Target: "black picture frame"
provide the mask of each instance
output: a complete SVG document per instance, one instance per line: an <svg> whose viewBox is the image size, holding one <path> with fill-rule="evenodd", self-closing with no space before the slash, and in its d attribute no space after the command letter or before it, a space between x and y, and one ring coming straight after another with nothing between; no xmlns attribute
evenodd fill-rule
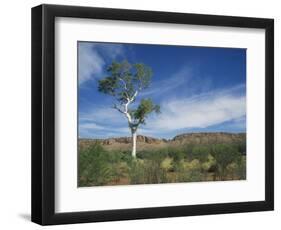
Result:
<svg viewBox="0 0 281 230"><path fill-rule="evenodd" d="M150 218L156 218L186 216L245 212L274 210L274 204L274 19L238 17L162 12L101 8L85 7L54 5L40 5L32 8L32 210L32 221L42 225L65 224L91 222L124 220ZM185 24L202 25L265 29L265 82L266 102L265 153L265 201L193 205L129 209L62 213L55 213L55 45L55 17L62 17L118 20L162 23Z"/></svg>

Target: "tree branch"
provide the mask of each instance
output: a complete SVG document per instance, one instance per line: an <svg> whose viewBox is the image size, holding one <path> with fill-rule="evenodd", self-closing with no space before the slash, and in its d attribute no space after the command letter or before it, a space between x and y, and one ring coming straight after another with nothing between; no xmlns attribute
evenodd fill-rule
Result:
<svg viewBox="0 0 281 230"><path fill-rule="evenodd" d="M126 94L126 99L129 100L129 96L127 90L128 92L127 83L120 77L118 77L119 81L121 81L122 82L124 86L124 91L125 89L124 93Z"/></svg>
<svg viewBox="0 0 281 230"><path fill-rule="evenodd" d="M128 123L131 124L132 124L132 120L131 116L128 111L128 108L129 102L125 103L127 104L123 104L124 108L124 110L123 110L118 106L115 104L113 106L114 110L115 109L126 116L128 120Z"/></svg>
<svg viewBox="0 0 281 230"><path fill-rule="evenodd" d="M134 94L130 100L130 102L134 101L136 97L138 94L138 90L136 90Z"/></svg>

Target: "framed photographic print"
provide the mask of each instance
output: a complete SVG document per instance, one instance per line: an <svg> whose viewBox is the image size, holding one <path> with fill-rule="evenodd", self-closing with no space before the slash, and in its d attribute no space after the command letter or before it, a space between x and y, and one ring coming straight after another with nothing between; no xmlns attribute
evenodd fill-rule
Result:
<svg viewBox="0 0 281 230"><path fill-rule="evenodd" d="M42 225L185 216L273 210L274 206L274 23L271 19L175 13L102 8L50 5L40 5L32 9L32 221Z"/></svg>

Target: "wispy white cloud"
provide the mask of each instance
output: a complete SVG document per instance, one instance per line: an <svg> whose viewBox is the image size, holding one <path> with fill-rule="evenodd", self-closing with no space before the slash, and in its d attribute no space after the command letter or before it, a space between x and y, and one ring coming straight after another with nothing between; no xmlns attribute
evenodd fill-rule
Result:
<svg viewBox="0 0 281 230"><path fill-rule="evenodd" d="M130 130L128 128L124 127L118 127L108 126L104 125L104 126L96 124L96 123L91 122L89 123L83 123L79 125L79 128L83 130L90 130L103 131L101 130L106 131L110 131L116 133L126 133Z"/></svg>
<svg viewBox="0 0 281 230"><path fill-rule="evenodd" d="M117 57L118 55L122 55L124 51L122 45L116 44L109 44L105 45L97 43L84 42L80 42L79 44L78 53L79 51L78 58L78 65L79 83L80 85L89 80L92 78L97 77L103 73L104 68L106 64L106 59L108 58L113 59Z"/></svg>
<svg viewBox="0 0 281 230"><path fill-rule="evenodd" d="M78 65L79 71L79 84L81 84L90 79L93 75L102 73L102 70L105 63L103 59L94 49L94 44L88 43L80 43L79 46L79 61Z"/></svg>
<svg viewBox="0 0 281 230"><path fill-rule="evenodd" d="M109 44L111 43L106 44L96 43L95 47L97 48L101 55L103 55L105 58L114 59L118 56L124 56L124 48L122 44Z"/></svg>
<svg viewBox="0 0 281 230"><path fill-rule="evenodd" d="M161 94L162 95L179 87L186 83L190 80L192 75L191 70L192 69L187 66L184 66L184 67L167 79L158 81L156 84L156 81L154 86L153 84L153 88L149 88L149 89L144 91L139 94L142 96L157 96Z"/></svg>
<svg viewBox="0 0 281 230"><path fill-rule="evenodd" d="M83 123L79 125L79 129L85 130L83 129L90 130L105 130L105 127L92 122L88 123Z"/></svg>
<svg viewBox="0 0 281 230"><path fill-rule="evenodd" d="M79 112L79 136L82 137L100 136L101 137L122 136L126 135L126 136L130 135L126 120L124 118L119 112L112 108L108 107L99 107L94 109L87 112Z"/></svg>
<svg viewBox="0 0 281 230"><path fill-rule="evenodd" d="M114 109L109 107L98 107L86 112L80 112L79 115L79 121L82 122L96 122L115 125L120 125L124 124L123 117L124 116Z"/></svg>
<svg viewBox="0 0 281 230"><path fill-rule="evenodd" d="M122 127L117 127L107 124L109 125L99 125L93 122L87 122L85 123L80 123L79 126L79 137L90 137L94 135L95 136L105 137L114 136L124 136L124 135L128 136L129 134L129 128L124 126Z"/></svg>
<svg viewBox="0 0 281 230"><path fill-rule="evenodd" d="M160 115L152 117L148 120L146 130L153 130L170 131L189 128L205 128L223 123L229 121L237 119L238 120L246 115L246 100L245 95L240 95L236 90L240 88L235 87L227 90L218 91L213 91L208 93L200 94L194 97L180 98L171 100L161 104L162 113Z"/></svg>

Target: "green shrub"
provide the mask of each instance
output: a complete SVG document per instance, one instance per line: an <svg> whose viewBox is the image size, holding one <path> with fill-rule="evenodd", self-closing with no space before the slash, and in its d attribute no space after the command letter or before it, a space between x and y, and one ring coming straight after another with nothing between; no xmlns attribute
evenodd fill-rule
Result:
<svg viewBox="0 0 281 230"><path fill-rule="evenodd" d="M84 149L79 151L79 186L105 185L106 184L112 179L112 171L110 163L112 155L111 155L106 151L104 150L100 144L96 143L96 144Z"/></svg>
<svg viewBox="0 0 281 230"><path fill-rule="evenodd" d="M144 176L144 171L143 160L137 159L135 160L131 160L133 161L129 162L128 169L128 175L130 180L130 184L140 184L145 183Z"/></svg>
<svg viewBox="0 0 281 230"><path fill-rule="evenodd" d="M244 142L237 143L237 148L239 152L240 153L244 155L245 153L246 155L246 141L242 141Z"/></svg>
<svg viewBox="0 0 281 230"><path fill-rule="evenodd" d="M183 150L185 159L190 160L192 160L192 156L193 158L192 153L194 147L196 147L192 144L186 144L185 146L184 144Z"/></svg>
<svg viewBox="0 0 281 230"><path fill-rule="evenodd" d="M237 161L241 155L236 148L231 145L223 144L216 144L218 145L214 145L212 149L211 154L214 158L216 162L216 166L217 172L216 172L221 181L227 179L227 166L232 163Z"/></svg>
<svg viewBox="0 0 281 230"><path fill-rule="evenodd" d="M237 161L237 165L236 169L235 174L237 177L237 179L244 180L246 179L246 156L241 156Z"/></svg>
<svg viewBox="0 0 281 230"><path fill-rule="evenodd" d="M204 162L208 160L209 152L210 154L211 150L209 147L205 146L196 146L192 149L191 156L191 160L196 159L200 161L200 162Z"/></svg>
<svg viewBox="0 0 281 230"><path fill-rule="evenodd" d="M147 184L166 183L167 181L167 170L163 169L161 166L162 161L158 160L142 160L138 159L133 161L130 163L128 172L129 176L131 185L132 184Z"/></svg>
<svg viewBox="0 0 281 230"><path fill-rule="evenodd" d="M184 169L185 167L185 172L187 181L194 182L201 181L203 180L202 165L199 160L195 159L190 162L186 163L185 162Z"/></svg>
<svg viewBox="0 0 281 230"><path fill-rule="evenodd" d="M117 183L118 183L118 181L122 178L126 177L128 173L128 164L127 166L126 162L120 162L118 163L113 163L111 168L112 172L112 177L114 182Z"/></svg>
<svg viewBox="0 0 281 230"><path fill-rule="evenodd" d="M151 184L160 183L166 183L167 181L167 174L166 170L161 167L161 161L157 160L148 160L144 162L144 173L145 183Z"/></svg>
<svg viewBox="0 0 281 230"><path fill-rule="evenodd" d="M139 159L146 159L153 160L157 160L161 161L168 156L168 150L166 149L160 149L156 150L143 150L138 152L137 155Z"/></svg>
<svg viewBox="0 0 281 230"><path fill-rule="evenodd" d="M174 167L174 177L173 182L191 182L202 181L203 176L201 170L201 164L199 160L195 159L191 161L183 161L185 160L179 161L175 161L173 165Z"/></svg>
<svg viewBox="0 0 281 230"><path fill-rule="evenodd" d="M185 155L184 150L182 148L176 147L172 147L168 148L168 156L172 158L173 158L173 160L178 162L184 159Z"/></svg>
<svg viewBox="0 0 281 230"><path fill-rule="evenodd" d="M173 167L173 159L169 157L165 158L161 163L161 168L165 170L166 171L172 171Z"/></svg>

